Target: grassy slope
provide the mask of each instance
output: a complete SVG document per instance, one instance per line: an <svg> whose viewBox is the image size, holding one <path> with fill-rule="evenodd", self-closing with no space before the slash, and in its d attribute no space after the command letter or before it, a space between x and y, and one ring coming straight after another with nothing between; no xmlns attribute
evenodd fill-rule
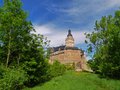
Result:
<svg viewBox="0 0 120 90"><path fill-rule="evenodd" d="M46 83L41 86L37 86L31 89L24 89L27 90L120 90L120 81L116 80L112 80L102 79L98 78L97 75L89 73L81 72L68 72L62 76L58 77L57 77Z"/></svg>

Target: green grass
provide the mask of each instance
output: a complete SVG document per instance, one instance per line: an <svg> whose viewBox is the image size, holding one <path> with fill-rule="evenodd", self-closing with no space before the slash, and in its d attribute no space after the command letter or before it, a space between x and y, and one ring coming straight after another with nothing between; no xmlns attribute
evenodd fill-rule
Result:
<svg viewBox="0 0 120 90"><path fill-rule="evenodd" d="M112 80L102 79L100 78L95 74L83 72L74 72L70 71L72 72L68 72L62 76L57 77L51 80L40 86L39 85L33 88L23 89L26 90L120 90L120 81L118 80Z"/></svg>

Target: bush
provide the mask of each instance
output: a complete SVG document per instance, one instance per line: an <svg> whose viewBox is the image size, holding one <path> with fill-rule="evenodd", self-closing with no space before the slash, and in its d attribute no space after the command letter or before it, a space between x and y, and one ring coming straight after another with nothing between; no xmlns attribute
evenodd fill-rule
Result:
<svg viewBox="0 0 120 90"><path fill-rule="evenodd" d="M47 81L47 79L48 81L50 77L49 76L49 71L48 73L49 66L48 61L43 59L39 60L32 60L28 62L26 62L23 66L23 68L26 72L28 76L28 79L25 83L26 86L29 87L33 87L38 84L41 84Z"/></svg>
<svg viewBox="0 0 120 90"><path fill-rule="evenodd" d="M3 71L1 72L0 73L1 73L0 78L0 90L21 90L23 88L24 84L24 83L27 79L27 76L23 70L19 69L14 69L6 68L1 66L0 69L1 70Z"/></svg>
<svg viewBox="0 0 120 90"><path fill-rule="evenodd" d="M75 63L69 63L65 65L67 70L75 70Z"/></svg>
<svg viewBox="0 0 120 90"><path fill-rule="evenodd" d="M54 77L62 75L65 73L66 69L65 65L61 64L59 63L61 62L56 61L52 64L54 65L51 65L50 70L51 77Z"/></svg>

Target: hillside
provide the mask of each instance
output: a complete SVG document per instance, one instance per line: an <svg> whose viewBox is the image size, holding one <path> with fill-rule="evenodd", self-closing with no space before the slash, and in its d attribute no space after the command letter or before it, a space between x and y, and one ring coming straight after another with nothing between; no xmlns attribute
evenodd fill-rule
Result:
<svg viewBox="0 0 120 90"><path fill-rule="evenodd" d="M26 90L120 90L120 81L118 80L112 80L102 79L100 78L95 74L83 72L68 72L62 76L57 77L40 86L39 85L31 89L23 89Z"/></svg>

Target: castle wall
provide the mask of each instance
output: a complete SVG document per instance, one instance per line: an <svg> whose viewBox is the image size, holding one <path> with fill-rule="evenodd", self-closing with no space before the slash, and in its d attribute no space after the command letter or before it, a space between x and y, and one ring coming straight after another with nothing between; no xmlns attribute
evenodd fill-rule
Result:
<svg viewBox="0 0 120 90"><path fill-rule="evenodd" d="M64 50L62 51L58 51L54 53L53 52L50 56L51 63L52 63L56 60L58 60L60 63L63 59L64 61Z"/></svg>
<svg viewBox="0 0 120 90"><path fill-rule="evenodd" d="M55 62L53 61L57 60L62 63L64 64L69 63L77 62L81 61L82 57L81 59L82 52L81 54L80 50L62 50L64 51L59 51L51 54L50 57L51 62Z"/></svg>
<svg viewBox="0 0 120 90"><path fill-rule="evenodd" d="M65 56L64 60L66 60L71 61L69 60L73 61L77 61L75 60L80 61L81 59L81 55L80 50L65 50L64 53L65 51Z"/></svg>

